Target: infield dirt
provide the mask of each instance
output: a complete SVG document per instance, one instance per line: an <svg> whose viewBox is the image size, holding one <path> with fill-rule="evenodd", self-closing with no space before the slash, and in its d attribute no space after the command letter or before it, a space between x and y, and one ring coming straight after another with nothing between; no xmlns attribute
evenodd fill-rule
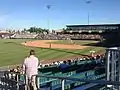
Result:
<svg viewBox="0 0 120 90"><path fill-rule="evenodd" d="M53 44L52 42L58 41L56 40L37 40L35 41L30 41L22 43L23 45L28 46L35 47L48 48L54 48L67 49L84 49L88 47L90 46L87 46L77 45L73 43L72 45L60 44Z"/></svg>

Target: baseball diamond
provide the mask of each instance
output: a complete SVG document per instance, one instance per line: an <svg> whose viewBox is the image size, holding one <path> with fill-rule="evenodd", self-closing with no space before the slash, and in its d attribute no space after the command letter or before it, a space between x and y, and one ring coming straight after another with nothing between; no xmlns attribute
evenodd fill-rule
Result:
<svg viewBox="0 0 120 90"><path fill-rule="evenodd" d="M36 53L39 58L40 59L42 63L51 62L61 60L67 59L68 57L68 59L78 57L84 55L90 55L90 52L88 51L94 50L99 53L102 52L104 52L104 48L102 47L97 47L85 46L82 44L90 43L88 44L93 43L98 43L94 41L86 41L86 43L83 39L83 41L76 41L75 40L76 44L77 45L71 44L71 46L68 40L42 40L26 39L1 39L0 42L0 50L3 52L0 52L0 56L2 64L1 62L0 64L1 66L17 64L22 64L22 63L24 59L27 55L27 54L31 48L36 50ZM39 44L41 44L38 46L40 47L37 47L33 44L37 42ZM50 42L53 43L51 46L51 48L49 48L49 44ZM41 45L45 44L47 46L42 47L40 45ZM54 44L55 43L61 43L62 41L62 44ZM61 47L61 45L65 46L67 47ZM29 46L25 46L29 44L30 44ZM76 45L78 46L76 50ZM60 46L58 47L55 46ZM46 44L44 43L46 42ZM68 41L68 45L67 43ZM22 45L23 44L25 45Z"/></svg>
<svg viewBox="0 0 120 90"><path fill-rule="evenodd" d="M120 90L120 28L120 0L1 0L0 5L0 90Z"/></svg>

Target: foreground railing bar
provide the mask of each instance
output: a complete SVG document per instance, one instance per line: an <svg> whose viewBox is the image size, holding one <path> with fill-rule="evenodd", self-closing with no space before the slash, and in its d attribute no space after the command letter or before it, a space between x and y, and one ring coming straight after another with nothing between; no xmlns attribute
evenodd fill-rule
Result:
<svg viewBox="0 0 120 90"><path fill-rule="evenodd" d="M120 47L119 49L113 49L107 48L106 51L120 51Z"/></svg>
<svg viewBox="0 0 120 90"><path fill-rule="evenodd" d="M62 83L62 90L65 90L65 86L64 88L65 84L65 80L63 78Z"/></svg>
<svg viewBox="0 0 120 90"><path fill-rule="evenodd" d="M40 77L53 78L55 78L63 80L63 79L67 80L78 81L91 83L95 83L102 84L115 85L120 85L120 82L116 81L112 81L102 80L93 80L81 79L77 78L65 77L52 76L48 76L44 75L45 76L41 75L34 75L31 77L35 76Z"/></svg>

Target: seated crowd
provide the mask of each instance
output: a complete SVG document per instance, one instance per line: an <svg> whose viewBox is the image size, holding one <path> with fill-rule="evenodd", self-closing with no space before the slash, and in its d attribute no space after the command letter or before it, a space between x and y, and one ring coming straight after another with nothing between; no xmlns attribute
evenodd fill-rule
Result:
<svg viewBox="0 0 120 90"><path fill-rule="evenodd" d="M89 57L77 58L72 59L63 61L58 61L46 64L40 64L39 68L41 68L53 66L59 66L65 64L67 65L76 64L81 61L90 60L95 60L97 64L97 62L99 62L103 63L104 62L103 58L104 60L104 55L97 55L93 57Z"/></svg>
<svg viewBox="0 0 120 90"><path fill-rule="evenodd" d="M50 72L50 69L52 73L55 72L55 73L53 74L55 75L56 72L62 72L62 74L67 73L65 72L71 72L69 73L65 74L68 76L70 76L75 73L73 73L70 71L74 71L74 69L76 73L75 74L86 71L95 69L96 71L99 67L103 66L104 68L104 55L97 55L93 57L90 57L76 58L62 61L58 61L46 64L40 64L38 68L38 71L42 73L41 74L44 72L45 68L46 68L48 72L48 68ZM17 66L16 68L12 69L8 70L10 71L5 71L4 73L4 77L7 78L17 80L17 75L14 73L22 74L20 75L24 74L23 71L23 67ZM21 76L19 75L18 75L19 80L22 81L20 80ZM84 63L88 61L89 61L91 62L89 63ZM102 69L102 70L104 74L103 67ZM85 62L81 64L80 64L81 62ZM86 77L88 76L86 73ZM35 85L36 84L32 85L35 86ZM35 88L34 90L36 90ZM23 83L24 85L24 82Z"/></svg>
<svg viewBox="0 0 120 90"><path fill-rule="evenodd" d="M38 68L43 68L57 66L58 68L58 66L62 68L69 66L73 64L78 64L80 62L84 61L88 60L86 61L91 60L97 62L95 63L99 63L103 64L104 62L104 55L97 55L93 57L89 57L77 58L67 60L61 61L51 62L53 63L41 64L41 62ZM9 70L7 71L11 72L15 72L22 73L22 67L18 66L17 67Z"/></svg>
<svg viewBox="0 0 120 90"><path fill-rule="evenodd" d="M89 40L101 40L102 38L102 36L98 34L56 34L52 33L48 34L43 34L41 33L36 37L43 40L67 40L68 38L71 39L76 39Z"/></svg>

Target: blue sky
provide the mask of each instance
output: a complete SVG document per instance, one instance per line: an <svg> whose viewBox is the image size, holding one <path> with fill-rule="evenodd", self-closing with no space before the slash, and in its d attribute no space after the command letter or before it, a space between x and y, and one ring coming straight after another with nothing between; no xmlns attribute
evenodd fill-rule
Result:
<svg viewBox="0 0 120 90"><path fill-rule="evenodd" d="M48 24L47 23L49 18L50 24L50 28L53 29L59 29L65 27L66 25L73 24L87 24L87 14L89 11L90 15L90 24L94 24L111 23L120 23L120 0L91 0L91 3L89 4L85 4L86 0L0 0L0 28L12 28L17 29L28 28L32 26L40 27L44 28L48 28ZM48 10L47 11L46 5L51 5L51 8Z"/></svg>

